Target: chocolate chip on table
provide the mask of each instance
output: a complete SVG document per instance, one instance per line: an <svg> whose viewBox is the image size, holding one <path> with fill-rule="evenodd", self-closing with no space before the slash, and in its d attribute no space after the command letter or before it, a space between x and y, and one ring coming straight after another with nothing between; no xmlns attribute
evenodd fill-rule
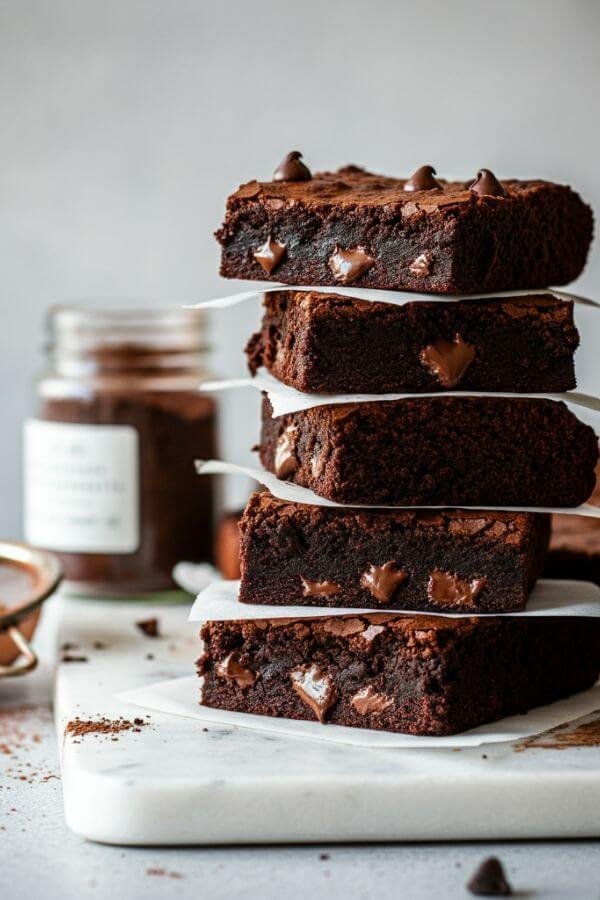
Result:
<svg viewBox="0 0 600 900"><path fill-rule="evenodd" d="M140 620L135 623L137 628L148 637L154 638L159 637L159 623L157 618L153 617L145 620Z"/></svg>
<svg viewBox="0 0 600 900"><path fill-rule="evenodd" d="M496 857L489 857L483 861L467 883L468 890L473 894L479 896L507 896L512 895L512 889L506 878L502 864Z"/></svg>

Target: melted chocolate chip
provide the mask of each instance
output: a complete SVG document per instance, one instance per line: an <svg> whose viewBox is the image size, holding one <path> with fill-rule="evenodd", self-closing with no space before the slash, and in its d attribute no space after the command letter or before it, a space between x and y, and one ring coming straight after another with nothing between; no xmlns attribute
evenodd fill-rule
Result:
<svg viewBox="0 0 600 900"><path fill-rule="evenodd" d="M285 479L292 475L296 470L298 466L298 460L295 453L297 430L295 426L291 425L284 429L277 441L274 456L274 464L276 477L280 479Z"/></svg>
<svg viewBox="0 0 600 900"><path fill-rule="evenodd" d="M281 261L285 255L286 251L286 245L273 240L270 235L266 242L260 246L253 253L253 257L267 274L271 274Z"/></svg>
<svg viewBox="0 0 600 900"><path fill-rule="evenodd" d="M370 565L368 569L360 576L360 583L362 587L369 591L378 602L385 602L389 600L399 585L405 581L408 577L407 573L402 570L398 569L393 561L390 561L381 566Z"/></svg>
<svg viewBox="0 0 600 900"><path fill-rule="evenodd" d="M336 583L329 581L313 582L301 576L301 579L303 587L303 594L308 597L313 596L323 596L339 594L341 591L341 587Z"/></svg>
<svg viewBox="0 0 600 900"><path fill-rule="evenodd" d="M443 186L435 177L436 169L429 165L424 165L415 171L405 183L404 187L404 191L413 192L417 191L442 190Z"/></svg>
<svg viewBox="0 0 600 900"><path fill-rule="evenodd" d="M431 271L432 261L430 257L427 253L422 253L413 261L409 267L409 271L414 275L418 277L423 277L429 275Z"/></svg>
<svg viewBox="0 0 600 900"><path fill-rule="evenodd" d="M439 339L428 345L421 351L420 356L421 363L435 376L443 387L451 389L459 384L476 355L475 348L463 340L460 334L456 334L453 342L443 339Z"/></svg>
<svg viewBox="0 0 600 900"><path fill-rule="evenodd" d="M301 160L302 154L298 151L292 151L286 155L275 171L273 177L273 181L297 182L311 180L311 173L307 166Z"/></svg>
<svg viewBox="0 0 600 900"><path fill-rule="evenodd" d="M360 715L373 714L378 714L393 705L393 701L384 695L375 692L370 684L364 688L358 691L352 698L351 703Z"/></svg>
<svg viewBox="0 0 600 900"><path fill-rule="evenodd" d="M481 196L485 195L492 196L506 196L507 192L503 185L499 182L495 175L488 169L481 169L477 174L476 178L469 186L469 190Z"/></svg>
<svg viewBox="0 0 600 900"><path fill-rule="evenodd" d="M335 280L343 284L350 284L356 280L373 265L374 259L368 254L364 248L360 246L354 249L343 250L336 246L335 250L329 258L329 266L333 273Z"/></svg>
<svg viewBox="0 0 600 900"><path fill-rule="evenodd" d="M299 667L290 673L293 688L298 694L304 703L310 707L321 724L325 723L327 714L335 699L335 693L331 679L318 665L314 664L309 667Z"/></svg>
<svg viewBox="0 0 600 900"><path fill-rule="evenodd" d="M512 895L512 889L506 878L501 862L496 857L489 857L483 862L475 872L467 884L468 890L472 893L479 896L507 896Z"/></svg>
<svg viewBox="0 0 600 900"><path fill-rule="evenodd" d="M252 671L242 666L239 662L234 653L231 653L216 665L216 672L218 676L229 681L233 681L240 687L250 687L254 682L256 677Z"/></svg>
<svg viewBox="0 0 600 900"><path fill-rule="evenodd" d="M435 569L429 577L427 592L430 602L435 605L467 606L476 607L475 601L486 585L487 581L485 577L475 578L470 581L460 579L457 575Z"/></svg>

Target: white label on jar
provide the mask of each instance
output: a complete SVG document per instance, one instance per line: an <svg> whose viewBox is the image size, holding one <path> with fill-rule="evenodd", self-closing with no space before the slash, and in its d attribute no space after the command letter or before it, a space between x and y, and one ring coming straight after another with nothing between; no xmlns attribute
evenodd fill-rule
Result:
<svg viewBox="0 0 600 900"><path fill-rule="evenodd" d="M69 424L30 420L25 423L24 442L24 479L25 535L29 543L55 551L123 554L135 552L139 545L139 443L137 429L127 426Z"/></svg>

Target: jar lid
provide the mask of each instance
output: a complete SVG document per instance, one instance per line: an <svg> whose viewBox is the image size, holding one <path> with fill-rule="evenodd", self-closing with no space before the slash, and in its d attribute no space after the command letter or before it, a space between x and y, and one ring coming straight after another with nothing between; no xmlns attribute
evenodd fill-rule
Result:
<svg viewBox="0 0 600 900"><path fill-rule="evenodd" d="M115 308L103 304L100 308L86 308L73 305L59 305L51 307L48 313L47 326L49 342L57 349L79 351L124 346L143 351L161 350L194 352L208 348L204 345L207 321L204 311L195 309L177 308L133 308L129 309Z"/></svg>

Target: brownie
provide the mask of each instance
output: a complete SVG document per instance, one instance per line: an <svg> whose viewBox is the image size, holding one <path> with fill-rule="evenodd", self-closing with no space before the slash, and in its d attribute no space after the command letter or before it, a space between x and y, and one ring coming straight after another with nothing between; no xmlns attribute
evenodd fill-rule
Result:
<svg viewBox="0 0 600 900"><path fill-rule="evenodd" d="M542 514L451 510L435 511L364 511L286 503L266 493L253 493L241 519L241 602L253 604L402 609L467 613L516 611L525 608L527 597L542 569L548 544L550 517Z"/></svg>
<svg viewBox="0 0 600 900"><path fill-rule="evenodd" d="M240 577L240 537L238 524L243 511L239 511L223 514L219 519L216 525L214 547L214 558L216 566L225 579L236 579Z"/></svg>
<svg viewBox="0 0 600 900"><path fill-rule="evenodd" d="M600 585L600 519L560 515L553 515L550 545L544 573L546 577L589 581ZM600 482L598 481L590 501L600 507ZM600 472L597 468L596 477L600 476Z"/></svg>
<svg viewBox="0 0 600 900"><path fill-rule="evenodd" d="M595 484L594 468L598 458L598 444L593 429L578 420L561 401L515 397L451 397L442 395L435 397L322 406L273 418L269 399L263 398L260 458L266 469L338 503L367 505L569 507L578 505L588 498Z"/></svg>
<svg viewBox="0 0 600 900"><path fill-rule="evenodd" d="M329 617L312 620L277 619L205 623L201 633L205 650L198 663L198 673L204 677L201 702L206 706L262 715L309 720L413 734L450 735L552 702L594 685L600 668L600 620L574 617L564 618L489 617L451 619L376 613L358 616Z"/></svg>
<svg viewBox="0 0 600 900"><path fill-rule="evenodd" d="M533 296L490 301L469 300L453 303L414 302L401 306L314 292L281 292L265 294L265 312L261 329L246 346L249 368L254 373L262 365L281 381L301 391L319 393L406 393L458 390L510 392L562 392L575 387L574 354L580 339L573 321L573 303L548 296Z"/></svg>
<svg viewBox="0 0 600 900"><path fill-rule="evenodd" d="M216 236L222 247L221 275L230 278L270 280L299 285L350 285L372 288L455 294L563 285L577 278L584 266L592 237L593 221L591 209L568 187L541 180L504 180L500 186L501 196L469 190L470 182L439 182L438 189L406 191L406 180L369 173L352 165L332 173L321 173L302 181L248 182L228 198L225 221Z"/></svg>

